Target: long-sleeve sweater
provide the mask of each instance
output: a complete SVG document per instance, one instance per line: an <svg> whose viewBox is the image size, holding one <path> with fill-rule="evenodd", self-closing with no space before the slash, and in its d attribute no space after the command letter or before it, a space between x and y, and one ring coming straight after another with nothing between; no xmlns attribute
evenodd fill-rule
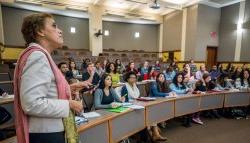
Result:
<svg viewBox="0 0 250 143"><path fill-rule="evenodd" d="M94 96L94 101L95 109L103 109L112 108L111 103L109 104L101 104L102 102L103 96L105 96L102 89L99 88L95 91ZM111 87L109 96L113 96L114 100L113 102L121 102L120 99L116 93L114 89L112 89Z"/></svg>
<svg viewBox="0 0 250 143"><path fill-rule="evenodd" d="M158 87L157 89L157 84L158 83L154 82L151 84L150 95L153 97L164 97L170 95L166 92L167 93L159 91Z"/></svg>

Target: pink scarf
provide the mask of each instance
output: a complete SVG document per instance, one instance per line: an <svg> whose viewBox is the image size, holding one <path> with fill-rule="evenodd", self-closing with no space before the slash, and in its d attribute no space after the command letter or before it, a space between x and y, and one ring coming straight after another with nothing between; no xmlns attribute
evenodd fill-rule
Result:
<svg viewBox="0 0 250 143"><path fill-rule="evenodd" d="M50 66L54 74L57 87L58 97L59 99L63 99L68 100L71 96L70 88L65 78L52 59L49 53L39 45L34 43L31 43L28 48L25 49L20 56L15 69L14 80L14 93L15 97L14 98L15 118L15 124L17 137L18 143L29 143L29 134L28 117L24 112L22 109L20 101L20 85L23 69L30 54L35 51L39 51L43 52L46 56L50 64Z"/></svg>

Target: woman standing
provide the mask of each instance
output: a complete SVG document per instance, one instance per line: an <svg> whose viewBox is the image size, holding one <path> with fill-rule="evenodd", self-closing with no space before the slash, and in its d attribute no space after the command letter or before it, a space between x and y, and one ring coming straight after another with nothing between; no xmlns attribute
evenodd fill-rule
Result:
<svg viewBox="0 0 250 143"><path fill-rule="evenodd" d="M23 36L28 46L21 55L17 63L14 80L15 95L14 99L15 113L15 123L18 143L65 143L65 132L68 138L68 133L71 132L74 137L72 141L77 141L76 134L73 123L75 122L69 123L73 129L69 131L65 125L64 127L64 122L69 121L70 110L78 112L82 112L82 104L79 102L71 100L71 91L84 86L88 86L88 84L82 82L74 84L70 87L64 77L52 59L51 54L56 48L62 47L63 43L62 31L57 26L52 15L48 14L35 14L26 17L23 22L22 31Z"/></svg>

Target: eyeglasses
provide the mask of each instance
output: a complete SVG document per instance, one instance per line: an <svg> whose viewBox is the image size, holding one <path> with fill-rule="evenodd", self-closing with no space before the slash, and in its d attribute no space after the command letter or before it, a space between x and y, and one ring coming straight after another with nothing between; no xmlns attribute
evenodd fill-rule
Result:
<svg viewBox="0 0 250 143"><path fill-rule="evenodd" d="M111 78L107 78L104 80L111 80Z"/></svg>

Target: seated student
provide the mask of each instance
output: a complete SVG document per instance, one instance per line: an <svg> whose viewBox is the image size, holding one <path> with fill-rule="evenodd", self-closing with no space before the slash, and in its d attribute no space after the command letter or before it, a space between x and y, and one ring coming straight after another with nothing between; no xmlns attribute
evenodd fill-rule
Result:
<svg viewBox="0 0 250 143"><path fill-rule="evenodd" d="M188 86L185 85L188 85L189 79L191 77L186 74L185 82L184 84L184 80L183 73L177 73L174 78L172 83L170 85L170 89L174 92L178 94L183 96L183 95L185 96L188 92L192 92L193 90L191 86L190 85L190 89ZM187 127L191 127L191 120L192 118L190 113L189 115L187 115L183 116L184 120L183 121L183 126Z"/></svg>
<svg viewBox="0 0 250 143"><path fill-rule="evenodd" d="M148 79L155 80L157 75L160 73L154 69L156 68L152 66L150 68L149 66Z"/></svg>
<svg viewBox="0 0 250 143"><path fill-rule="evenodd" d="M210 72L211 78L212 80L216 81L216 80L221 74L220 70L218 69L216 65L213 65L213 66Z"/></svg>
<svg viewBox="0 0 250 143"><path fill-rule="evenodd" d="M248 69L244 69L246 70L243 70L241 77L241 85L243 89L245 89L250 88L250 71Z"/></svg>
<svg viewBox="0 0 250 143"><path fill-rule="evenodd" d="M76 63L74 61L70 61L69 64L69 70L75 79L76 78L78 77L76 76L80 74L76 66Z"/></svg>
<svg viewBox="0 0 250 143"><path fill-rule="evenodd" d="M96 72L99 76L100 78L105 72L105 71L102 67L100 61L97 61L95 64Z"/></svg>
<svg viewBox="0 0 250 143"><path fill-rule="evenodd" d="M198 80L202 79L203 74L208 73L206 70L206 69L205 65L201 65L200 68L200 70L195 73L195 78Z"/></svg>
<svg viewBox="0 0 250 143"><path fill-rule="evenodd" d="M190 70L190 65L186 63L183 65L183 70L182 74L185 75L190 76L188 77L192 77L191 68Z"/></svg>
<svg viewBox="0 0 250 143"><path fill-rule="evenodd" d="M135 63L133 62L129 62L128 66L126 70L126 72L128 72L132 71L136 73L137 75L140 74L136 68L135 67Z"/></svg>
<svg viewBox="0 0 250 143"><path fill-rule="evenodd" d="M173 69L174 68L170 66L166 69L165 76L167 81L172 81L176 73Z"/></svg>
<svg viewBox="0 0 250 143"><path fill-rule="evenodd" d="M104 74L101 79L99 85L94 94L94 101L95 109L115 108L116 108L120 106L119 102L124 102L125 100L125 98L119 98L115 91L112 87L112 79L110 75L108 74Z"/></svg>
<svg viewBox="0 0 250 143"><path fill-rule="evenodd" d="M148 61L145 61L143 67L141 67L140 72L143 79L144 80L148 80L149 78L149 65Z"/></svg>
<svg viewBox="0 0 250 143"><path fill-rule="evenodd" d="M226 73L222 73L216 80L216 88L220 90L224 90L229 89L227 90L232 89L234 89L234 87L232 83L231 84L231 79L229 79L229 75Z"/></svg>
<svg viewBox="0 0 250 143"><path fill-rule="evenodd" d="M133 100L139 97L140 96L140 92L136 84L137 75L133 72L128 72L125 76L124 81L125 79L125 85L122 87L121 92L121 97L124 97L125 98L125 102L130 102L128 101Z"/></svg>
<svg viewBox="0 0 250 143"><path fill-rule="evenodd" d="M159 72L160 72L161 66L159 60L156 61L154 66L156 71Z"/></svg>
<svg viewBox="0 0 250 143"><path fill-rule="evenodd" d="M190 68L192 74L195 74L197 72L197 68L196 64L195 64L193 59L191 59L189 64Z"/></svg>
<svg viewBox="0 0 250 143"><path fill-rule="evenodd" d="M71 78L75 78L73 76L73 73L70 72L68 66L65 62L62 62L58 64L58 67L62 73L65 77L68 82Z"/></svg>
<svg viewBox="0 0 250 143"><path fill-rule="evenodd" d="M122 88L121 93L121 97L125 97L125 102L128 102L139 97L140 96L140 92L136 84L137 75L133 72L129 72L125 75L125 79L124 79L126 83L125 84ZM168 139L166 138L161 136L158 128L157 124L152 125L154 126L149 127L149 132L152 132L151 136L153 141L165 141Z"/></svg>
<svg viewBox="0 0 250 143"><path fill-rule="evenodd" d="M232 76L232 80L234 80L235 82L236 79L241 77L242 73L242 69L239 65L234 72Z"/></svg>
<svg viewBox="0 0 250 143"><path fill-rule="evenodd" d="M169 66L170 67L172 67L175 72L178 72L179 70L177 63L174 61L172 61Z"/></svg>
<svg viewBox="0 0 250 143"><path fill-rule="evenodd" d="M106 68L106 72L111 75L112 79L112 83L113 85L117 85L120 81L120 75L117 71L117 69L114 63L109 63Z"/></svg>
<svg viewBox="0 0 250 143"><path fill-rule="evenodd" d="M83 62L81 66L82 70L82 72L86 72L87 68L87 65L90 61L90 59L88 58L84 59L83 58Z"/></svg>
<svg viewBox="0 0 250 143"><path fill-rule="evenodd" d="M98 85L100 79L99 75L95 72L95 68L93 63L89 62L88 64L87 62L87 69L86 69L87 71L82 74L82 80L84 81L88 81L88 82L93 84L94 85Z"/></svg>
<svg viewBox="0 0 250 143"><path fill-rule="evenodd" d="M183 82L183 74L181 73L177 73L174 78L172 84L171 82L170 87L171 91L175 92L177 94L185 94L189 92L192 92L192 90L186 87Z"/></svg>
<svg viewBox="0 0 250 143"><path fill-rule="evenodd" d="M197 80L195 91L198 91L205 92L213 90L216 86L216 85L214 81L211 81L211 77L209 73L204 73L202 77L202 80L201 78L198 82ZM213 110L204 112L206 113L205 116L211 118L215 117L216 118L220 118L220 116L217 111L216 109ZM196 121L195 118L194 121Z"/></svg>
<svg viewBox="0 0 250 143"><path fill-rule="evenodd" d="M172 95L171 96L173 95L169 93L172 91L170 90L168 82L165 79L165 75L163 73L159 73L156 78L156 81L151 84L150 95L154 97L164 97Z"/></svg>
<svg viewBox="0 0 250 143"><path fill-rule="evenodd" d="M117 69L117 71L120 75L121 74L124 72L125 68L125 66L121 63L122 62L118 59L115 60L115 65Z"/></svg>
<svg viewBox="0 0 250 143"><path fill-rule="evenodd" d="M241 79L241 83L242 89L248 89L249 92L250 88L250 70L246 68L245 68L242 73ZM248 108L248 109L244 107L243 106L243 111L246 115L248 113L249 115L250 107L249 105Z"/></svg>

